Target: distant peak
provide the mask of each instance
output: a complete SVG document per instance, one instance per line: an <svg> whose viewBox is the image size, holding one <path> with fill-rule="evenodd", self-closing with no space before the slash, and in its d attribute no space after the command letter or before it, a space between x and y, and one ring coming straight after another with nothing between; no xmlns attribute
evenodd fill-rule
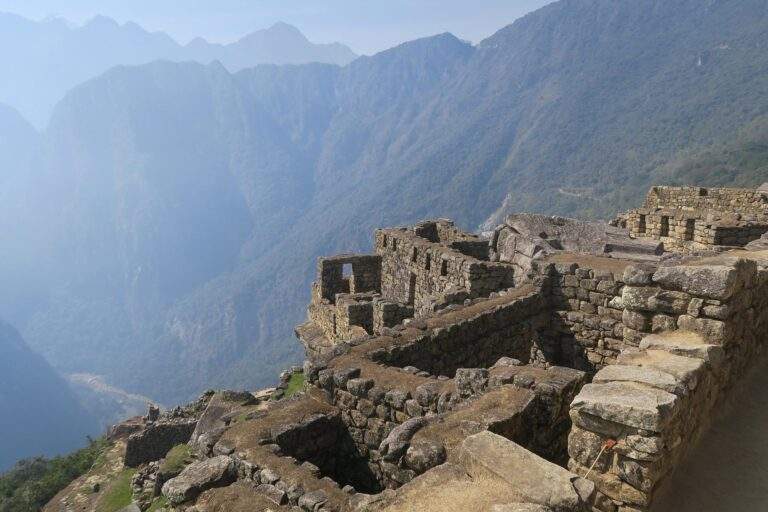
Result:
<svg viewBox="0 0 768 512"><path fill-rule="evenodd" d="M284 31L288 32L301 33L301 31L296 27L285 22L280 21L277 22L267 29L269 31Z"/></svg>
<svg viewBox="0 0 768 512"><path fill-rule="evenodd" d="M101 15L96 15L85 24L85 27L118 27L119 25L115 20L107 16Z"/></svg>
<svg viewBox="0 0 768 512"><path fill-rule="evenodd" d="M257 30L243 37L240 41L259 40L264 37L281 38L284 40L288 39L299 40L309 42L305 35L296 27L284 22L277 22L268 28Z"/></svg>

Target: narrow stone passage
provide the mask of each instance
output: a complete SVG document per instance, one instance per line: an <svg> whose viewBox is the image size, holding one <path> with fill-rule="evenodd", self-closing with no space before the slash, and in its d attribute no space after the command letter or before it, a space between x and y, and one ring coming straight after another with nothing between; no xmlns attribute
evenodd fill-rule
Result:
<svg viewBox="0 0 768 512"><path fill-rule="evenodd" d="M654 512L736 512L764 510L768 507L768 392L768 358L763 356L763 361L751 372L744 384L737 389L736 397L719 419L714 422L695 451L684 463L684 470L676 473L659 495L653 508Z"/></svg>

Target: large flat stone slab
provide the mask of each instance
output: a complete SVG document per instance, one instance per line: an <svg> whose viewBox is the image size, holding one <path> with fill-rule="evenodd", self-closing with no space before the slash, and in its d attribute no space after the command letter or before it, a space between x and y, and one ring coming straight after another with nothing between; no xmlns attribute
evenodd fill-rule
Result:
<svg viewBox="0 0 768 512"><path fill-rule="evenodd" d="M639 348L644 349L662 350L673 354L690 358L695 358L703 360L709 363L714 368L719 367L724 360L724 351L721 346L707 343L701 336L695 333L683 331L673 331L664 333L648 335L641 340Z"/></svg>
<svg viewBox="0 0 768 512"><path fill-rule="evenodd" d="M740 268L736 265L698 265L682 266L661 267L654 273L653 281L668 289L680 290L697 296L720 300L728 299L738 288L740 277Z"/></svg>
<svg viewBox="0 0 768 512"><path fill-rule="evenodd" d="M227 456L219 456L196 462L185 468L180 475L166 482L162 488L162 493L174 504L179 504L191 500L204 491L211 488L228 485L234 481L236 477L233 460Z"/></svg>
<svg viewBox="0 0 768 512"><path fill-rule="evenodd" d="M515 502L544 506L556 511L578 510L584 504L572 483L578 476L561 467L549 462L511 441L490 432L484 432L467 437L462 444L459 454L459 462L473 479L499 479L504 482L513 498L506 503Z"/></svg>
<svg viewBox="0 0 768 512"><path fill-rule="evenodd" d="M608 366L599 371L593 378L593 383L624 382L635 382L646 385L672 393L681 396L687 394L688 390L687 386L681 382L671 374L651 367L618 364Z"/></svg>
<svg viewBox="0 0 768 512"><path fill-rule="evenodd" d="M631 365L650 368L672 375L680 382L684 384L689 390L695 389L698 384L700 376L705 366L704 361L700 359L687 357L678 355L662 350L644 350L628 351L626 350L618 355L617 362L621 365Z"/></svg>
<svg viewBox="0 0 768 512"><path fill-rule="evenodd" d="M662 431L672 416L678 399L674 394L658 389L627 382L608 382L610 383L592 384L585 385L571 404L571 410L599 417L609 421L637 428L658 432Z"/></svg>

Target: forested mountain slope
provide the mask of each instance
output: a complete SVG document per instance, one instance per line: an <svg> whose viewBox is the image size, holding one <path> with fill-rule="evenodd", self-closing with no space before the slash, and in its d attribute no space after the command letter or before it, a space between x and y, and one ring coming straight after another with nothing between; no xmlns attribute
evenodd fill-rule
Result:
<svg viewBox="0 0 768 512"><path fill-rule="evenodd" d="M108 376L113 384L169 403L188 398L207 387L257 386L272 382L279 368L301 357L291 329L302 318L318 254L370 249L371 229L436 216L450 216L469 229L514 210L605 217L640 202L649 183L703 181L751 186L767 180L765 165L721 176L716 170L703 177L679 166L683 160L738 143L738 134L758 124L768 108L768 3L764 0L563 0L529 15L473 47L448 34L411 42L347 65L260 66L233 74L220 65L158 63L116 69L73 90L58 107L44 138L44 157L35 172L36 218L42 218L50 236L46 250L57 254L56 261L40 263L52 277L47 295L24 313L23 330L30 343L65 372L84 371Z"/></svg>
<svg viewBox="0 0 768 512"><path fill-rule="evenodd" d="M0 472L7 469L20 458L64 453L85 446L87 442L86 436L95 434L96 423L80 406L66 383L41 357L30 350L13 327L0 321L0 409L4 418L0 425Z"/></svg>

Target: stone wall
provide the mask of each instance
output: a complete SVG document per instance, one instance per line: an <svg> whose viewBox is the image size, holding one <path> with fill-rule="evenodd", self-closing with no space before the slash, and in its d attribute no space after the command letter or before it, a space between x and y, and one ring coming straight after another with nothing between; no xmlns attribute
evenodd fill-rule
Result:
<svg viewBox="0 0 768 512"><path fill-rule="evenodd" d="M355 446L358 457L367 459L369 472L383 488L396 488L428 469L420 459L410 461L382 450L386 438L396 429L418 419L446 414L459 404L476 399L490 389L507 385L532 390L530 405L516 412L515 417L488 428L497 428L545 456L558 457L565 453L566 438L569 427L568 404L583 382L583 373L569 369L553 367L549 370L524 364L530 360L536 362L536 331L542 330L547 318L547 302L539 287L529 286L523 289L505 291L490 298L478 299L466 307L447 310L427 320L417 320L393 332L394 338L384 336L363 341L354 348L337 347L342 355L349 350L358 355L330 356L306 363L305 373L311 385L324 391L327 401L340 410L340 418Z"/></svg>
<svg viewBox="0 0 768 512"><path fill-rule="evenodd" d="M768 330L768 270L758 267L754 261L729 258L719 258L694 264L647 269L629 268L625 271L622 298L625 320L630 319L631 326L625 326L625 344L615 364L597 372L592 384L585 386L572 404L571 415L574 425L569 441L569 469L582 476L589 475L601 493L613 500L614 506L605 509L625 511L648 510L656 492L696 442L728 390L762 350ZM650 334L654 325L665 325L660 334Z"/></svg>
<svg viewBox="0 0 768 512"><path fill-rule="evenodd" d="M298 423L286 425L274 434L273 440L280 448L282 454L296 458L299 462L307 462L317 467L320 475L329 477L341 485L351 485L360 492L379 492L381 487L378 481L370 472L365 458L361 456L339 414L314 414Z"/></svg>
<svg viewBox="0 0 768 512"><path fill-rule="evenodd" d="M667 208L679 210L703 210L736 213L756 216L755 220L762 218L768 218L768 194L764 191L753 189L684 187L654 186L649 190L643 206L648 209L659 208Z"/></svg>
<svg viewBox="0 0 768 512"><path fill-rule="evenodd" d="M387 229L377 231L375 237L375 249L382 261L382 276L381 291L384 299L391 302L412 305L417 314L435 311L434 304L436 300L446 300L446 295L464 292L470 297L486 296L495 291L514 286L514 273L511 265L484 261L472 256L464 254L458 250L418 235L412 229ZM445 295L440 299L435 298L441 294Z"/></svg>
<svg viewBox="0 0 768 512"><path fill-rule="evenodd" d="M515 358L523 362L538 361L539 332L543 331L546 324L547 303L538 288L516 299L462 318L445 328L430 330L418 338L404 345L394 345L377 351L372 356L375 361L389 366L404 367L414 367L429 374L453 377L458 368L490 367L501 357L506 356Z"/></svg>
<svg viewBox="0 0 768 512"><path fill-rule="evenodd" d="M411 469L397 466L396 461L389 460L379 451L383 440L399 425L415 417L422 417L426 412L437 413L439 399L446 396L437 382L426 383L413 389L406 387L387 389L377 386L373 379L360 378L360 368L350 368L337 369L329 368L307 374L311 383L326 392L330 403L338 408L341 412L340 418L345 426L346 434L355 445L356 458L367 460L365 473L382 488L395 488L413 478L416 473Z"/></svg>
<svg viewBox="0 0 768 512"><path fill-rule="evenodd" d="M394 302L390 302L382 299L375 299L373 305L373 329L374 333L381 333L383 329L400 325L405 319L414 317L414 311L413 306Z"/></svg>
<svg viewBox="0 0 768 512"><path fill-rule="evenodd" d="M143 430L129 436L127 443L124 464L128 467L136 467L142 464L162 459L175 445L188 443L197 423L197 419L179 419L175 420L163 421L149 425Z"/></svg>
<svg viewBox="0 0 768 512"><path fill-rule="evenodd" d="M742 246L760 238L762 234L768 231L768 193L761 190L688 187L652 187L648 193L644 205L623 215L620 222L625 225L633 235L662 241L667 249L682 252L696 252L715 246Z"/></svg>
<svg viewBox="0 0 768 512"><path fill-rule="evenodd" d="M341 293L355 293L378 292L380 288L381 278L381 269L380 258L375 255L337 255L339 256L319 258L317 266L318 283L320 296L334 303L336 294ZM344 274L344 265L350 266L351 273L345 278Z"/></svg>
<svg viewBox="0 0 768 512"><path fill-rule="evenodd" d="M540 343L541 361L574 368L592 373L597 369L615 362L619 352L626 344L623 306L620 298L624 286L623 277L609 270L594 268L580 268L577 263L544 264L535 267L537 272L549 277L547 289L551 314L547 329Z"/></svg>
<svg viewBox="0 0 768 512"><path fill-rule="evenodd" d="M711 211L692 210L688 211L665 209L659 210L639 209L626 214L627 225L633 235L662 241L666 249L681 252L701 251L713 246L736 246L740 247L760 238L768 229L768 224L764 223L745 222L731 218L725 219L718 216L713 217Z"/></svg>

